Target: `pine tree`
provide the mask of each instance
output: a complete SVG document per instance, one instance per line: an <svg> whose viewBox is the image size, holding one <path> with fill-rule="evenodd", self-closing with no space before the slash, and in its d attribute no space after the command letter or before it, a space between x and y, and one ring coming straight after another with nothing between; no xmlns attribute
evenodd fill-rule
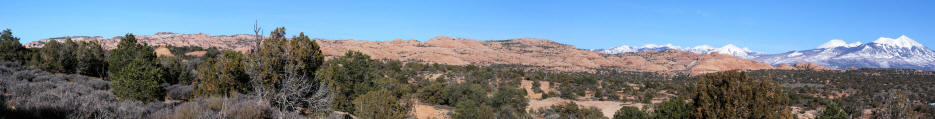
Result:
<svg viewBox="0 0 935 119"><path fill-rule="evenodd" d="M161 100L163 90L159 85L162 79L162 71L155 62L156 55L155 57L154 49L143 44L138 44L133 34L128 34L123 38L122 38L116 49L111 52L111 55L108 59L109 64L108 68L112 89L114 95L121 99L147 102L152 101Z"/></svg>
<svg viewBox="0 0 935 119"><path fill-rule="evenodd" d="M644 112L635 107L623 106L625 107L622 107L616 111L613 117L613 119L647 119L649 116Z"/></svg>
<svg viewBox="0 0 935 119"><path fill-rule="evenodd" d="M693 96L694 118L745 118L768 119L788 119L793 118L786 105L789 99L784 94L780 87L768 80L754 80L747 76L745 72L735 71L726 71L717 73L707 74L701 77L695 87Z"/></svg>
<svg viewBox="0 0 935 119"><path fill-rule="evenodd" d="M55 40L51 40L43 46L40 50L40 59L41 63L39 65L40 68L46 71L53 72L58 72L60 73L65 71L66 70L64 66L61 61L60 50L63 50L63 45L57 41Z"/></svg>
<svg viewBox="0 0 935 119"><path fill-rule="evenodd" d="M75 73L86 75L101 77L105 76L106 72L105 68L107 67L105 51L97 41L88 41L86 42L79 42L78 47L74 54L77 61L75 65Z"/></svg>
<svg viewBox="0 0 935 119"><path fill-rule="evenodd" d="M31 53L29 53L27 49L22 46L19 41L20 39L16 37L13 36L11 31L10 29L6 29L1 32L0 33L0 61L24 62L29 58Z"/></svg>
<svg viewBox="0 0 935 119"><path fill-rule="evenodd" d="M253 92L263 98L270 100L272 104L285 110L293 110L304 109L303 112L328 112L332 94L330 88L331 84L319 78L316 74L319 67L324 61L324 57L319 48L318 44L303 33L293 37L289 40L285 38L285 28L279 27L270 33L271 37L264 39L262 43L255 53L251 56L249 72L253 73L251 83L253 88Z"/></svg>
<svg viewBox="0 0 935 119"><path fill-rule="evenodd" d="M844 111L844 110L839 107L837 103L831 102L830 101L822 113L816 118L819 119L847 119L851 117Z"/></svg>
<svg viewBox="0 0 935 119"><path fill-rule="evenodd" d="M199 74L197 79L194 83L196 96L208 96L212 95L221 96L227 96L235 92L244 93L248 93L249 89L249 76L244 71L244 59L241 53L234 51L223 51L223 53L219 58L213 59L209 59L201 65L198 69Z"/></svg>
<svg viewBox="0 0 935 119"><path fill-rule="evenodd" d="M673 98L675 99L670 99L658 105L654 108L653 115L652 114L653 119L686 119L690 118L692 110L690 104L683 102L685 101L681 98Z"/></svg>

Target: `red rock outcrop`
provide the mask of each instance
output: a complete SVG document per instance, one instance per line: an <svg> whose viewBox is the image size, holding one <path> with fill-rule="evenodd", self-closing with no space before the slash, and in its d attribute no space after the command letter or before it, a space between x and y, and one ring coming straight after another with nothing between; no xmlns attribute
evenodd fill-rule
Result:
<svg viewBox="0 0 935 119"><path fill-rule="evenodd" d="M675 50L638 52L615 54L605 54L588 50L578 49L573 46L542 39L526 38L507 40L483 41L443 36L439 36L423 42L413 40L371 41L316 39L326 57L331 58L342 55L348 51L358 51L377 59L384 59L399 60L409 62L421 62L460 65L474 64L478 65L501 64L511 64L543 67L547 70L557 71L588 72L594 71L599 68L610 68L628 71L671 73L677 73L695 75L713 72L729 70L787 69L826 69L825 67L811 63L798 64L794 66L782 65L775 67L764 63L716 53L700 54ZM256 42L253 35L212 36L205 34L188 34L158 33L154 35L144 35L136 36L139 41L151 45L191 46L212 47L247 52L252 49ZM106 39L99 37L83 37L77 40L99 40L106 49L113 49L121 37ZM30 47L39 47L49 40L63 40L64 38L36 41L26 45Z"/></svg>

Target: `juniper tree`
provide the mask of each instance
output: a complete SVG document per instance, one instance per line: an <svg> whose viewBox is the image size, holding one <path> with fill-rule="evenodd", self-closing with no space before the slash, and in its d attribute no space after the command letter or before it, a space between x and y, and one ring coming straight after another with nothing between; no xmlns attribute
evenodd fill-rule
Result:
<svg viewBox="0 0 935 119"><path fill-rule="evenodd" d="M108 59L109 64L108 69L111 82L113 94L122 99L148 102L151 101L161 100L163 90L159 85L159 83L162 78L162 71L154 61L156 57L153 48L149 47L144 44L138 44L133 34L127 34L121 40L116 49L111 51L111 55Z"/></svg>

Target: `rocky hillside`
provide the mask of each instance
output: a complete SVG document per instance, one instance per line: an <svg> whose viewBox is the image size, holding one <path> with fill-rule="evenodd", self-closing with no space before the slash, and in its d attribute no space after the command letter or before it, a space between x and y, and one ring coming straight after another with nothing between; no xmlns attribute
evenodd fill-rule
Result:
<svg viewBox="0 0 935 119"><path fill-rule="evenodd" d="M588 72L598 68L608 68L632 71L674 73L690 74L694 75L719 71L739 69L743 70L770 69L802 69L793 66L785 67L775 67L769 64L717 53L699 54L676 50L634 52L617 54L605 54L582 49L578 49L573 46L554 42L549 40L526 38L508 40L486 41L439 36L424 42L412 40L377 41L333 40L318 40L325 54L331 56L343 55L345 51L357 51L370 55L374 58L437 63L457 65L478 64L513 64L546 67L551 70L561 71Z"/></svg>
<svg viewBox="0 0 935 119"><path fill-rule="evenodd" d="M342 55L348 51L358 51L377 59L387 59L411 62L421 62L460 65L474 64L478 65L505 64L543 67L548 70L556 71L589 72L599 68L607 68L628 71L632 71L689 74L693 75L728 70L785 69L815 69L814 66L773 66L769 64L718 53L708 53L700 54L677 50L666 50L660 51L652 50L614 54L606 54L589 50L579 49L573 46L542 39L524 38L506 40L484 41L443 36L439 36L423 42L411 40L375 41L340 40L316 39L327 57L333 57ZM191 34L157 33L158 34L136 36L141 42L153 45L216 47L220 49L230 49L243 52L247 52L253 48L255 42L253 35L212 36L205 34ZM93 40L100 41L108 49L113 49L121 37L106 39L99 37L84 37L76 40ZM28 47L41 47L43 43L53 40L62 40L66 37L57 38L37 41L27 44Z"/></svg>
<svg viewBox="0 0 935 119"><path fill-rule="evenodd" d="M142 43L155 46L165 45L176 46L198 46L207 48L210 47L215 47L221 49L227 49L244 52L248 51L254 47L256 42L254 35L241 34L233 35L228 35L212 36L208 34L180 34L168 32L159 32L153 35L136 35L135 37ZM36 47L41 47L46 43L52 40L63 41L70 38L70 39L78 41L97 41L101 43L105 49L115 49L122 36L118 36L110 38L105 38L98 36L91 37L89 36L69 36L67 37L60 37L45 39L24 44L24 46L29 48Z"/></svg>

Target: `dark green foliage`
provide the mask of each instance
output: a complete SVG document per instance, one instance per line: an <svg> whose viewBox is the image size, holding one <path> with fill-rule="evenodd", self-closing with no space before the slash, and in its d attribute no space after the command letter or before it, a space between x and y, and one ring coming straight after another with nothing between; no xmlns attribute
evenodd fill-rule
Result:
<svg viewBox="0 0 935 119"><path fill-rule="evenodd" d="M548 118L569 119L606 119L600 111L600 110L594 107L579 107L575 102L571 102L566 104L554 105L547 109L540 109L538 112Z"/></svg>
<svg viewBox="0 0 935 119"><path fill-rule="evenodd" d="M474 101L478 103L489 103L487 102L487 98L486 91L483 89L487 89L486 88L479 84L467 84L461 83L463 84L458 84L450 86L446 90L447 94L449 95L445 97L448 98L447 102L450 103L446 105L453 105L457 104L461 101L469 100Z"/></svg>
<svg viewBox="0 0 935 119"><path fill-rule="evenodd" d="M334 83L333 91L336 91L334 99L334 109L347 112L354 112L354 106L351 102L353 98L376 89L373 84L374 80L380 77L375 67L378 63L377 61L370 59L370 57L359 52L347 52L344 56L338 57L326 63L322 70L318 72L318 76L322 79L327 80Z"/></svg>
<svg viewBox="0 0 935 119"><path fill-rule="evenodd" d="M682 98L674 98L655 106L652 117L654 119L689 119L693 110L691 104L686 103Z"/></svg>
<svg viewBox="0 0 935 119"><path fill-rule="evenodd" d="M6 29L1 32L0 33L0 61L14 62L18 62L22 63L24 62L31 57L29 51L21 45L19 41L20 39L16 37L13 36L11 31L10 29Z"/></svg>
<svg viewBox="0 0 935 119"><path fill-rule="evenodd" d="M818 119L849 119L850 117L844 110L839 107L837 103L831 102L829 102L825 109L817 118Z"/></svg>
<svg viewBox="0 0 935 119"><path fill-rule="evenodd" d="M92 76L103 77L106 75L107 62L106 61L106 53L100 44L96 41L90 41L86 42L78 42L77 49L74 54L74 56L77 61L75 65L75 73Z"/></svg>
<svg viewBox="0 0 935 119"><path fill-rule="evenodd" d="M870 117L883 117L892 118L892 115L903 115L901 114L892 114L888 112L905 112L910 115L915 115L920 113L924 116L935 115L935 112L920 110L922 106L914 107L916 106L906 106L910 103L899 104L896 108L888 108L894 104L898 104L888 102L917 102L930 103L935 101L935 88L930 88L935 82L935 72L903 69L856 69L858 70L835 71L812 71L790 70L763 70L751 71L746 74L758 79L769 79L778 83L788 92L793 104L799 106L815 109L819 108L826 102L830 100L812 96L816 94L824 96L835 95L842 93L847 94L843 97L833 99L847 114L852 114L853 118L863 118L860 111L868 109L881 110L880 112L875 113ZM910 110L908 111L884 111L891 109ZM898 97L904 97L903 101L894 101Z"/></svg>
<svg viewBox="0 0 935 119"><path fill-rule="evenodd" d="M357 97L353 101L355 108L354 114L358 117L368 119L402 119L408 116L409 109L409 105L399 102L399 99L391 94L391 92L384 90L379 90L377 91L371 91Z"/></svg>
<svg viewBox="0 0 935 119"><path fill-rule="evenodd" d="M452 119L494 119L495 117L493 108L487 105L478 103L472 100L465 100L467 101L462 101L457 104L455 110L454 115L452 115Z"/></svg>
<svg viewBox="0 0 935 119"><path fill-rule="evenodd" d="M257 53L255 52L252 60L256 60L254 66L257 71L256 78L259 82L259 88L266 90L279 90L282 80L313 80L316 78L315 73L324 60L324 57L319 48L318 44L310 39L302 33L288 41L285 36L285 28L281 27L271 32L271 37L264 40Z"/></svg>
<svg viewBox="0 0 935 119"><path fill-rule="evenodd" d="M613 117L613 119L645 119L649 118L648 114L647 114L644 112L635 107L623 106L625 107L622 107L616 111Z"/></svg>
<svg viewBox="0 0 935 119"><path fill-rule="evenodd" d="M772 119L788 119L792 117L787 106L788 99L779 87L768 80L757 80L749 78L744 72L736 71L725 71L701 76L695 88L693 98L693 105L695 108L694 117L701 118L749 118Z"/></svg>
<svg viewBox="0 0 935 119"><path fill-rule="evenodd" d="M510 86L500 86L494 94L490 99L490 105L502 109L506 108L513 109L522 109L528 105L528 100L523 96L526 96L526 91L522 89ZM511 110L509 111L521 112L525 112L525 110Z"/></svg>
<svg viewBox="0 0 935 119"><path fill-rule="evenodd" d="M319 48L318 44L303 33L288 39L285 36L285 28L281 27L271 32L272 36L263 40L261 45L257 48L256 52L252 54L249 60L247 71L253 79L250 83L254 93L266 99L275 107L281 108L281 110L313 113L328 112L332 97L332 82L316 73L321 65L324 61L324 57Z"/></svg>
<svg viewBox="0 0 935 119"><path fill-rule="evenodd" d="M110 63L108 70L113 89L112 91L118 98L128 100L142 101L146 102L160 100L162 100L163 90L159 85L162 79L162 71L155 62L155 56L153 48L148 47L144 44L138 44L136 38L131 34L127 34L124 38L123 37L115 50L111 51L111 55L108 59L108 63Z"/></svg>
<svg viewBox="0 0 935 119"><path fill-rule="evenodd" d="M65 62L70 62L72 61L67 61L61 56L67 55L62 52L59 51L61 50L65 50L63 44L55 40L52 40L47 43L41 48L39 53L41 58L40 61L43 63L40 63L39 67L44 70L51 72L55 72L66 73Z"/></svg>
<svg viewBox="0 0 935 119"><path fill-rule="evenodd" d="M434 81L432 81L426 86L424 86L418 90L417 95L418 93L417 97L421 100L419 101L432 104L449 104L446 97L448 96L447 91L444 90L448 87L448 83L442 79L438 79Z"/></svg>
<svg viewBox="0 0 935 119"><path fill-rule="evenodd" d="M191 85L194 80L195 80L196 76L192 72L193 68L188 66L187 60L185 60L180 57L161 57L157 59L160 60L160 65L163 72L163 82L165 83L174 84ZM242 59L244 58L239 58Z"/></svg>
<svg viewBox="0 0 935 119"><path fill-rule="evenodd" d="M215 59L209 59L198 68L199 75L196 81L192 83L195 87L195 96L226 96L237 93L248 93L251 88L249 83L250 77L244 70L244 59L241 53L234 51L223 51L223 54L219 57Z"/></svg>

